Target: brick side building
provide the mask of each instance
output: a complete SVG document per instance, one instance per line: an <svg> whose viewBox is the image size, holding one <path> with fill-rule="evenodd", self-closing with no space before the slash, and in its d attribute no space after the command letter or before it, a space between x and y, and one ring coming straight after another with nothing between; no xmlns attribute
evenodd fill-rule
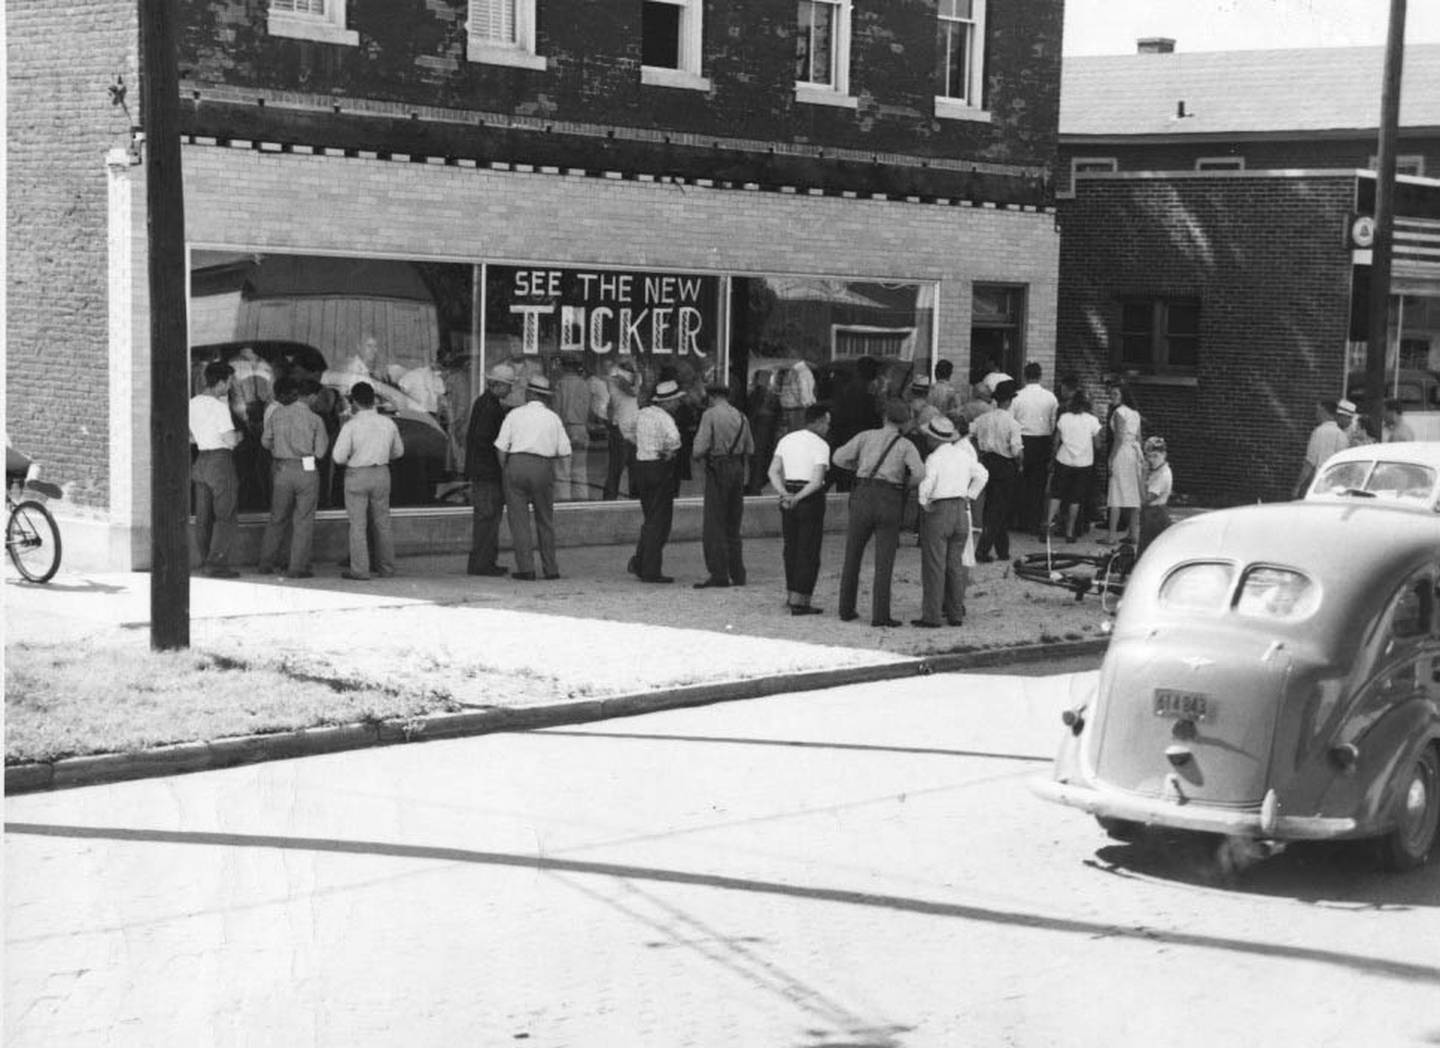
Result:
<svg viewBox="0 0 1440 1048"><path fill-rule="evenodd" d="M1067 59L1062 117L1060 215L1063 233L1057 367L1077 373L1096 395L1106 373L1126 375L1150 433L1167 437L1178 493L1208 505L1290 498L1319 399L1345 396L1352 373L1364 364L1370 252L1351 232L1357 218L1374 214L1374 176L1364 170L1375 152L1381 48L1184 55L1163 51L1093 59ZM1440 181L1417 173L1440 172L1440 45L1408 48L1399 153L1412 173L1398 180L1391 367L1440 369Z"/></svg>
<svg viewBox="0 0 1440 1048"><path fill-rule="evenodd" d="M398 482L401 550L462 549L469 510L455 501L465 414L485 368L499 361L586 381L597 398L575 421L592 443L571 465L571 527L604 495L603 376L627 355L649 383L667 373L694 387L718 376L745 390L768 383L782 402L807 365L822 393L863 353L920 371L947 357L963 372L991 355L1053 364L1059 242L1050 195L1058 113L1061 6L1045 0L1005 4L767 0L753 4L556 0L434 0L406 6L379 0L192 0L181 4L181 100L193 368L218 355L237 362L250 400L232 404L242 425L262 411L268 383L282 369L302 366L343 391L368 341L367 374L392 386L416 456ZM11 440L40 454L56 479L74 481L66 541L81 559L140 568L148 561L149 472L145 164L107 90L122 76L138 114L135 8L117 0L94 3L82 60L51 5L22 0L10 6L10 300L7 410ZM322 511L320 545L344 530L343 512ZM248 509L262 510L264 462L255 461Z"/></svg>

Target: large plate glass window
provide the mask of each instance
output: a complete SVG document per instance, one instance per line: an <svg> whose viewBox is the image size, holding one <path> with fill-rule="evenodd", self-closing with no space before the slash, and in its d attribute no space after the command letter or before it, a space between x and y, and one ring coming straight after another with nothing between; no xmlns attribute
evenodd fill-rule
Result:
<svg viewBox="0 0 1440 1048"><path fill-rule="evenodd" d="M687 395L675 417L685 443L680 459L681 495L700 494L704 477L692 476L689 452L704 406L704 384L724 372L721 356L720 311L721 277L691 273L491 264L486 267L484 333L486 367L508 362L522 376L512 392L512 404L523 403L525 376L543 373L556 391L552 405L566 425L574 451L558 472L556 498L562 502L621 498L630 490L625 470L627 450L620 427L628 393L617 385L613 373L618 363L634 370L639 379L639 403L643 406L656 383L670 378L678 382Z"/></svg>
<svg viewBox="0 0 1440 1048"><path fill-rule="evenodd" d="M271 459L260 443L265 414L273 399L274 382L283 374L314 381L319 388L309 399L333 440L349 411L346 395L356 381L367 380L376 390L381 410L397 421L406 455L391 467L393 507L464 503L466 487L463 478L464 423L476 386L478 355L473 352L474 266L451 263L194 249L190 257L190 357L192 393L200 391L204 366L215 359L229 362L236 372L230 407L243 441L235 451L242 513L269 512ZM343 509L343 469L335 468L328 455L321 462L321 509Z"/></svg>
<svg viewBox="0 0 1440 1048"><path fill-rule="evenodd" d="M928 374L934 329L936 285L929 282L885 282L779 275L732 278L730 299L731 387L744 390L743 405L752 423L757 446L756 462L764 465L751 478L751 492L760 492L775 442L786 433L803 426L803 408L817 400L834 400L845 386L856 379L857 361L866 356L878 361L879 373L871 392L876 396L901 394L914 370Z"/></svg>

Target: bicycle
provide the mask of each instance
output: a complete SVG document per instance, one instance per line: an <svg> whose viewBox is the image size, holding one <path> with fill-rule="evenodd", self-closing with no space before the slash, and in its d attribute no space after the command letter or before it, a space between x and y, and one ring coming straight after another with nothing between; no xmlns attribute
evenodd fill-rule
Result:
<svg viewBox="0 0 1440 1048"><path fill-rule="evenodd" d="M1016 575L1027 581L1069 590L1079 602L1088 593L1098 593L1104 611L1112 613L1123 595L1126 581L1137 560L1136 548L1126 540L1113 550L1095 554L1051 551L1048 544L1045 552L1030 554L1015 560L1012 567Z"/></svg>
<svg viewBox="0 0 1440 1048"><path fill-rule="evenodd" d="M59 569L62 551L61 535L56 522L43 500L62 498L62 492L59 486L35 479L36 466L11 450L7 455L6 486L6 550L15 567L26 580L35 583L47 583ZM23 461L24 469L15 468Z"/></svg>

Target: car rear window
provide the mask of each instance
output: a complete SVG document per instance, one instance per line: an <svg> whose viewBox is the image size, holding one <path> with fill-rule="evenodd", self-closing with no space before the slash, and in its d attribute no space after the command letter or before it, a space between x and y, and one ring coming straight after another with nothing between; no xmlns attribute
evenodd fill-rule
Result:
<svg viewBox="0 0 1440 1048"><path fill-rule="evenodd" d="M1244 575L1236 600L1236 613L1249 616L1283 620L1303 619L1314 611L1319 601L1319 589L1312 579L1300 572L1288 569L1264 566L1251 567Z"/></svg>
<svg viewBox="0 0 1440 1048"><path fill-rule="evenodd" d="M1202 562L1183 565L1171 572L1162 583L1159 596L1161 604L1174 609L1197 610L1217 610L1225 607L1235 572L1234 565L1224 562Z"/></svg>

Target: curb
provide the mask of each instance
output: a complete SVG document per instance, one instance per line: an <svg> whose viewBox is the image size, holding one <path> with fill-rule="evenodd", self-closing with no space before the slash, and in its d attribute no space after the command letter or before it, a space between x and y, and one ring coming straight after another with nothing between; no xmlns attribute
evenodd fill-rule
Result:
<svg viewBox="0 0 1440 1048"><path fill-rule="evenodd" d="M73 757L59 760L6 766L4 794L11 795L157 777L380 746L531 730L774 695L934 674L1103 654L1109 640L1095 639L915 657L890 662L677 687L627 695L517 708L495 708L417 718L300 729L288 732L185 743L134 752Z"/></svg>

